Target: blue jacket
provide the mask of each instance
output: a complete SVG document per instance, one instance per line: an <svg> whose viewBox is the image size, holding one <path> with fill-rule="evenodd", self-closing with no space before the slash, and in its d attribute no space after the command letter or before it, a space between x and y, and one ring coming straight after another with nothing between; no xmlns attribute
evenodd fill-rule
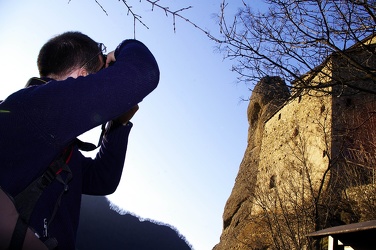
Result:
<svg viewBox="0 0 376 250"><path fill-rule="evenodd" d="M156 88L159 81L159 70L155 59L147 47L137 40L124 40L115 51L116 62L111 66L96 73L84 77L72 78L62 81L50 81L45 84L22 89L14 93L0 103L0 186L11 195L15 196L36 178L40 176L52 161L79 135L99 125L112 120L129 110ZM100 149L95 159L84 157L75 145L69 164L73 177L69 183L69 189L62 197L61 203L53 221L49 224L56 201L63 189L63 185L55 180L43 193L31 217L30 226L42 237L45 232L44 223L48 223L48 235L57 239L59 243L59 249L75 249L75 239L79 218L81 194L100 195L106 195L115 191L120 180L124 163L128 137L133 123L129 123L125 126L113 126L105 136Z"/></svg>

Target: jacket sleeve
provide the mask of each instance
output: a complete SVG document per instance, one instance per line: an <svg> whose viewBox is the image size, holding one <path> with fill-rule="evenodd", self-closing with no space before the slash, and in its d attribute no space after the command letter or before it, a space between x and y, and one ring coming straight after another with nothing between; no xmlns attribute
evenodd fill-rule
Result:
<svg viewBox="0 0 376 250"><path fill-rule="evenodd" d="M19 105L23 107L25 115L31 118L31 124L36 127L42 132L47 140L46 143L55 145L59 151L72 140L79 135L97 126L113 119L124 113L140 102L157 87L159 80L159 71L157 63L154 57L147 47L141 42L134 40L125 40L118 47L115 52L116 61L113 65L94 74L91 74L85 77L69 78L63 81L52 81L46 84L25 89Z"/></svg>
<svg viewBox="0 0 376 250"><path fill-rule="evenodd" d="M104 137L99 151L95 159L86 158L83 164L83 177L82 190L83 194L94 195L106 195L114 193L120 181L124 164L128 141L128 137L133 124L129 122L124 126L120 126L114 129L111 129L109 133Z"/></svg>

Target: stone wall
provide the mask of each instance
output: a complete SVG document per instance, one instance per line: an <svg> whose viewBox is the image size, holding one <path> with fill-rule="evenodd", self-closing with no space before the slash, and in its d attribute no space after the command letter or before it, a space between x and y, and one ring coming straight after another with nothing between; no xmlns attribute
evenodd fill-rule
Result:
<svg viewBox="0 0 376 250"><path fill-rule="evenodd" d="M348 187L370 183L370 179L357 178L367 171L375 171L376 137L374 132L376 128L376 90L374 81L358 81L365 76L350 67L348 61L341 61L338 57L334 56L327 60L318 73L305 75L313 84L328 83L334 80L344 83L333 88L329 86L325 91L305 90L291 96L285 83L279 77L266 77L259 82L253 90L248 109L249 130L248 135L248 145L239 169L232 192L225 206L223 217L223 230L220 241L213 250L248 249L273 249L273 244L280 244L280 249L305 249L308 244L304 235L317 229L314 220L321 219L311 214L304 214L326 205L325 202L333 202L336 212L327 208L326 212L332 213L334 221L326 218L326 223L336 223L336 213L340 214L340 193L348 195L354 194L353 190L346 193ZM356 59L370 67L376 68L375 55L369 56L355 47ZM320 189L320 195L326 193L335 194L328 200L320 200L315 208L304 206L321 197L315 197ZM346 84L353 84L369 91L360 93L355 89L345 88ZM360 172L355 168L354 176L345 169L360 165ZM277 235L281 229L290 232L286 238ZM273 211L272 217L267 217L268 211ZM354 202L354 198L346 198ZM335 94L327 94L327 91Z"/></svg>

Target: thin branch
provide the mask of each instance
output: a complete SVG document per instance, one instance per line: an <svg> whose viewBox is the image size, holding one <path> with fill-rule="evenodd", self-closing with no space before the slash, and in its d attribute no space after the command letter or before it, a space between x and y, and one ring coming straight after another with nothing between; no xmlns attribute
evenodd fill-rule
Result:
<svg viewBox="0 0 376 250"><path fill-rule="evenodd" d="M134 34L134 38L136 38L136 22L138 22L144 26L145 28L149 29L149 28L141 19L142 17L134 12L133 12L132 8L134 8L128 4L126 0L122 0L127 9L127 15L131 14L133 18L133 22L134 30L133 28ZM140 1L141 3L141 0Z"/></svg>
<svg viewBox="0 0 376 250"><path fill-rule="evenodd" d="M106 15L108 16L108 14L101 4L96 0L94 1L98 4L96 5L100 5L99 6Z"/></svg>

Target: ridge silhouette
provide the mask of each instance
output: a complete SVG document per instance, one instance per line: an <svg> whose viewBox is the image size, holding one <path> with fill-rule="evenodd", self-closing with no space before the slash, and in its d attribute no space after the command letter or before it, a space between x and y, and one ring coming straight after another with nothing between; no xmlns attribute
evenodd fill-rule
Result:
<svg viewBox="0 0 376 250"><path fill-rule="evenodd" d="M82 199L80 223L77 236L76 250L83 250L123 249L130 250L191 250L190 244L174 229L167 225L159 224L149 221L140 221L138 217L130 214L121 214L110 208L110 203L105 197L97 196L91 196L83 195Z"/></svg>

